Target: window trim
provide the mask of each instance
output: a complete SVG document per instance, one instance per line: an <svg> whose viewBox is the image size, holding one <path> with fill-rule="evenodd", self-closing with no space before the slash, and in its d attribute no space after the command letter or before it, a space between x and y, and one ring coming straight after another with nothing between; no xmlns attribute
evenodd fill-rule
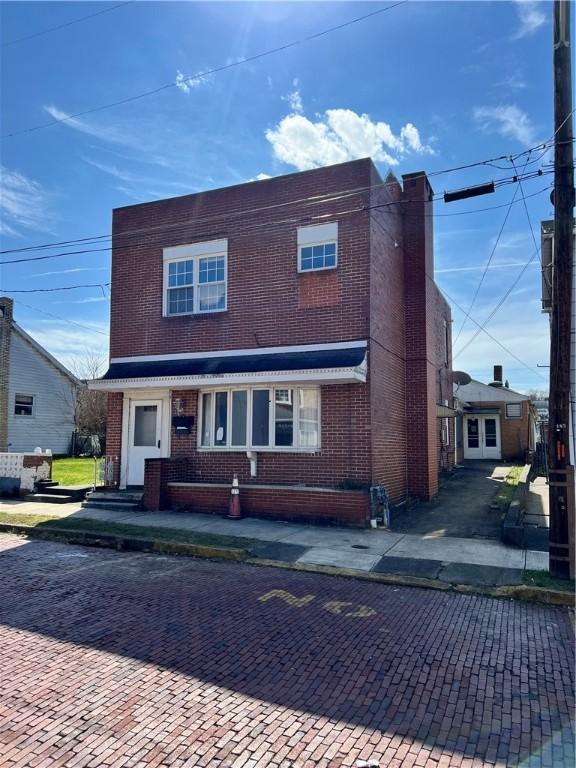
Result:
<svg viewBox="0 0 576 768"><path fill-rule="evenodd" d="M36 414L36 395L28 393L16 392L14 396L14 406L13 413L14 417L19 418L23 418L27 419L34 418ZM32 409L30 414L24 414L16 412L16 405L18 397L27 397L32 398Z"/></svg>
<svg viewBox="0 0 576 768"><path fill-rule="evenodd" d="M517 402L505 402L505 418L511 420L521 420L523 417L523 413L522 400ZM508 413L508 407L511 405L516 405L520 406L520 412L518 416L510 416Z"/></svg>
<svg viewBox="0 0 576 768"><path fill-rule="evenodd" d="M228 296L228 253L227 240L220 240L163 249L163 278L162 315L167 318L191 316L200 316L226 312L228 308L227 300ZM192 261L192 284L185 286L174 286L184 288L189 287L193 288L193 310L189 312L170 313L168 297L170 289L169 284L169 264ZM199 261L205 258L224 258L224 280L213 283L199 283ZM219 309L200 310L200 288L205 285L221 284L223 281L224 287L224 307Z"/></svg>
<svg viewBox="0 0 576 768"><path fill-rule="evenodd" d="M244 386L214 387L200 389L198 399L198 423L200 427L197 431L196 450L200 452L253 452L315 454L321 452L321 386L302 386L287 382L279 384L261 384ZM268 417L269 431L269 441L274 439L275 433L275 394L276 389L311 390L317 391L318 415L318 443L315 447L295 445L289 446L280 446L270 445L264 446L252 445L252 421L253 403L252 392L256 390L266 390L271 392ZM213 396L211 402L212 413L210 421L211 425L211 441L214 442L215 409L215 392L228 392L227 435L232 440L232 409L230 405L232 401L232 392L239 390L248 391L247 410L246 446L231 446L202 445L203 401L203 395L212 392ZM294 420L294 434L300 441L300 411L299 404L295 407Z"/></svg>
<svg viewBox="0 0 576 768"><path fill-rule="evenodd" d="M333 270L338 268L338 258L339 254L338 241L338 221L334 222L328 222L322 225L314 225L306 227L299 227L297 234L297 273L302 274L316 272ZM333 266L304 269L302 267L302 252L303 248L312 247L320 245L330 245L335 244L335 262ZM304 235L301 240L301 233L312 230L313 229L319 230L319 236L324 228L325 233L335 228L335 235L331 236L325 236L318 239L308 240Z"/></svg>

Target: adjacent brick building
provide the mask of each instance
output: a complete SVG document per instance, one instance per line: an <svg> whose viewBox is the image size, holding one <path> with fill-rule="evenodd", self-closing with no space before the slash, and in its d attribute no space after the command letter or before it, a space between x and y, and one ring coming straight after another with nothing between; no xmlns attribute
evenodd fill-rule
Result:
<svg viewBox="0 0 576 768"><path fill-rule="evenodd" d="M409 495L429 499L437 493L439 471L454 463L450 310L434 283L432 191L424 173L406 175L401 184L391 175L383 182L370 158L330 167L114 210L113 237L110 369L93 387L109 391L108 454L118 458L116 480L120 486L145 485L145 506L226 512L233 474L239 477L243 510L249 514L366 525L371 515L381 515L387 504L401 504Z"/></svg>

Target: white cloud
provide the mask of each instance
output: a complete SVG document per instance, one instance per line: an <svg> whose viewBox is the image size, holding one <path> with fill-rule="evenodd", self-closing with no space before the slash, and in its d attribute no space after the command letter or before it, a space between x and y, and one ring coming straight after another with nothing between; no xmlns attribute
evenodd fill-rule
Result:
<svg viewBox="0 0 576 768"><path fill-rule="evenodd" d="M546 14L541 3L531 0L514 0L519 20L519 27L513 35L511 39L520 39L532 34L547 22Z"/></svg>
<svg viewBox="0 0 576 768"><path fill-rule="evenodd" d="M507 138L513 138L522 144L527 146L535 143L535 129L528 115L515 105L502 105L494 107L478 107L474 109L474 118L481 129L487 132L495 132Z"/></svg>
<svg viewBox="0 0 576 768"><path fill-rule="evenodd" d="M32 274L31 277L40 277L58 275L62 274L82 272L103 271L109 271L109 267L84 267L82 268L73 268L50 271L39 273Z"/></svg>
<svg viewBox="0 0 576 768"><path fill-rule="evenodd" d="M91 353L107 358L108 350L108 325L104 323L88 322L84 318L80 321L87 328L82 328L54 320L43 319L39 325L28 323L24 325L26 331L40 344L44 347L71 371Z"/></svg>
<svg viewBox="0 0 576 768"><path fill-rule="evenodd" d="M301 96L300 92L297 88L285 96L282 97L282 100L288 102L291 109L292 113L297 114L302 114L304 110Z"/></svg>
<svg viewBox="0 0 576 768"><path fill-rule="evenodd" d="M179 70L177 70L177 74L175 82L176 86L185 94L189 94L192 89L197 88L207 83L209 79L208 77L202 75L198 76L187 77Z"/></svg>
<svg viewBox="0 0 576 768"><path fill-rule="evenodd" d="M485 263L473 266L457 267L451 267L435 269L435 274L455 273L462 272L483 271L485 268ZM496 269L504 269L520 267L524 267L526 263L520 262L514 262L510 263L492 264L489 266L490 271ZM535 261L533 266L539 266Z"/></svg>
<svg viewBox="0 0 576 768"><path fill-rule="evenodd" d="M39 231L49 231L49 208L47 195L40 183L16 171L0 166L0 233L9 236L18 236L20 228Z"/></svg>
<svg viewBox="0 0 576 768"><path fill-rule="evenodd" d="M398 136L394 134L389 124L382 122L373 122L367 113L360 115L349 109L330 109L315 123L303 115L292 113L284 117L275 128L266 131L265 136L272 146L276 157L283 162L302 170L338 163L367 156L390 165L397 165L399 161L391 152L399 156L409 152L433 154L433 148L422 143L418 130L411 122L402 127Z"/></svg>
<svg viewBox="0 0 576 768"><path fill-rule="evenodd" d="M101 126L97 126L91 123L70 116L70 114L60 109L54 105L45 105L44 109L55 121L62 121L64 125L84 133L109 142L124 144L131 146L134 142L128 137L123 135L115 128Z"/></svg>

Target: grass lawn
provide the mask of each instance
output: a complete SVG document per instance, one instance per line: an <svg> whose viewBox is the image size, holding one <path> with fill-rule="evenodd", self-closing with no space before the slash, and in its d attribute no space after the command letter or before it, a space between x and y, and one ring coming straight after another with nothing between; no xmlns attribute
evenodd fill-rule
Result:
<svg viewBox="0 0 576 768"><path fill-rule="evenodd" d="M574 593L576 585L575 580L564 580L551 577L547 571L538 571L526 570L522 579L525 585L539 587L550 589L566 591Z"/></svg>
<svg viewBox="0 0 576 768"><path fill-rule="evenodd" d="M182 531L171 529L125 524L94 520L85 518L61 517L53 517L46 515L38 515L19 513L6 513L0 512L0 523L5 523L17 525L26 525L45 530L55 529L66 530L73 532L87 531L113 535L142 537L159 541L180 542L208 546L227 547L246 549L256 542L249 538L194 532Z"/></svg>
<svg viewBox="0 0 576 768"><path fill-rule="evenodd" d="M63 458L53 460L52 473L52 480L56 481L61 485L79 485L83 484L90 485L94 482L94 460L91 458Z"/></svg>
<svg viewBox="0 0 576 768"><path fill-rule="evenodd" d="M500 506L501 511L505 512L508 508L512 500L513 495L521 474L524 468L524 465L516 465L511 467L510 471L503 482L495 498L495 502Z"/></svg>

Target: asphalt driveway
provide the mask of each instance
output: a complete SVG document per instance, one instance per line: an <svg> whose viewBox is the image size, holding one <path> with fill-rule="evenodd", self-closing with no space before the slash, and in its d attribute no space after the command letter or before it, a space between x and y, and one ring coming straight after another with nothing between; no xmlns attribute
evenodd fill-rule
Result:
<svg viewBox="0 0 576 768"><path fill-rule="evenodd" d="M0 566L3 576L0 604L0 764L6 768L356 768L362 765L399 768L422 767L535 766L573 767L573 633L567 610L473 596L397 587L279 569L89 549L0 535Z"/></svg>
<svg viewBox="0 0 576 768"><path fill-rule="evenodd" d="M399 514L392 526L393 531L444 537L500 539L501 511L491 509L490 505L499 490L499 486L510 470L510 465L501 462L475 461L466 463L444 482L436 498L431 502L422 502Z"/></svg>

